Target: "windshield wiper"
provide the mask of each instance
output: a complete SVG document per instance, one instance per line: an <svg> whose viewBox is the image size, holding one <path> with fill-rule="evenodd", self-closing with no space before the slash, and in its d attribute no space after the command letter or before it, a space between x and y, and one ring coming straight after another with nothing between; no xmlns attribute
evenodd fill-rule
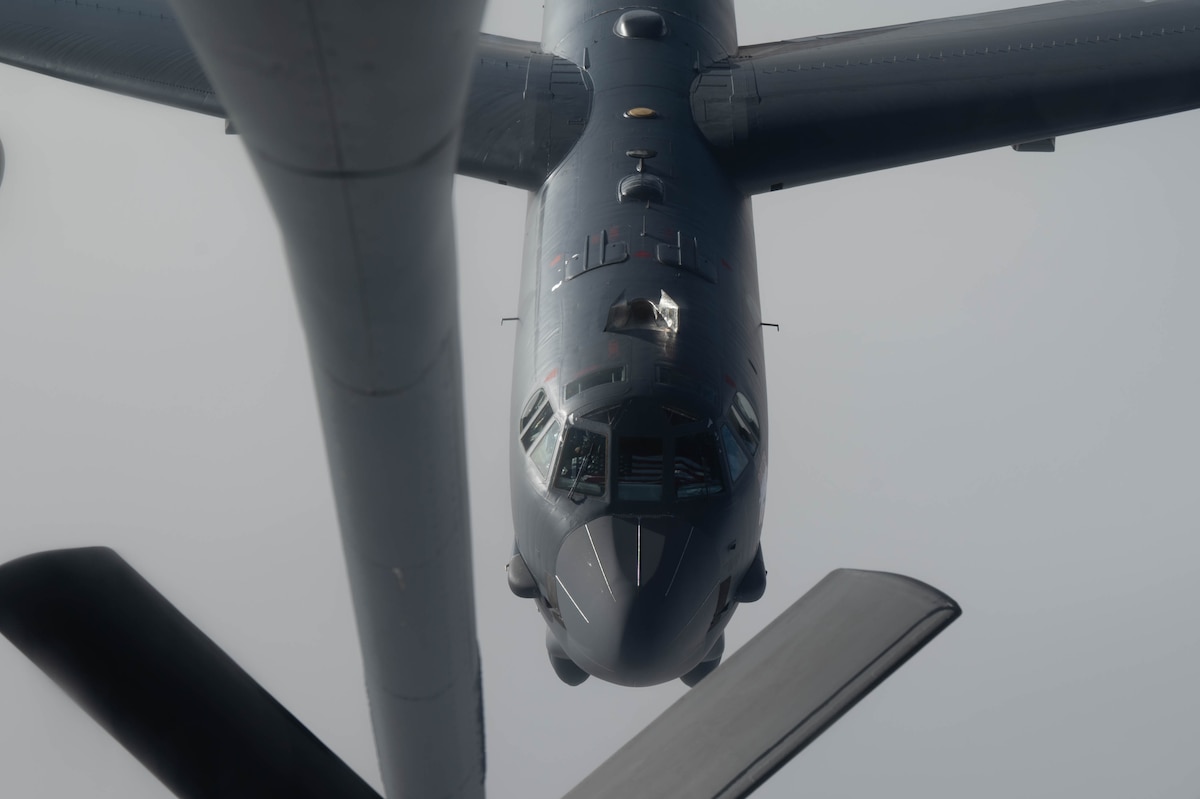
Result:
<svg viewBox="0 0 1200 799"><path fill-rule="evenodd" d="M576 488L583 476L595 448L596 440L596 436L589 436L589 447L587 451L581 459L577 473L568 492L567 497L569 500L574 501L574 493ZM586 497L581 497L582 502Z"/></svg>

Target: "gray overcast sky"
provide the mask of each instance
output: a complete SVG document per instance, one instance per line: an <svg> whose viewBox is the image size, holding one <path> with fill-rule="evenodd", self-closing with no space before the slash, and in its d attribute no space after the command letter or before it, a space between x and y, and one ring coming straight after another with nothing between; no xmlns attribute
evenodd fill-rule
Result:
<svg viewBox="0 0 1200 799"><path fill-rule="evenodd" d="M770 489L763 543L770 575L767 598L738 612L728 634L735 648L835 566L903 571L936 584L963 603L965 617L770 782L759 796L1195 797L1198 793L1200 606L1200 468L1196 235L1200 115L1195 113L1061 139L1056 155L993 152L783 192L755 202L764 315L783 329L767 336L772 432ZM354 767L378 785L350 609L307 365L275 228L237 137L223 136L221 123L0 67L0 132L8 157L0 215L0 561L49 547L112 545ZM636 691L591 681L574 690L559 684L546 662L541 621L502 581L511 539L506 452L512 333L497 322L515 309L525 198L515 190L460 179L457 194L475 557L492 797L558 796L682 692L680 684ZM0 788L7 797L157 797L166 791L10 646L0 644ZM999 8L1009 3L960 0L745 2L738 3L741 40L747 43ZM540 3L492 2L485 30L535 40L540 32Z"/></svg>

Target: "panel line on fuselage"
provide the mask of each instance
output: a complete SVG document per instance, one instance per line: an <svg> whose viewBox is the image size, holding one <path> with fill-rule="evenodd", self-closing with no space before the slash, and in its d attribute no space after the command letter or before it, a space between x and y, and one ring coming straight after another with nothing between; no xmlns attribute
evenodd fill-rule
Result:
<svg viewBox="0 0 1200 799"><path fill-rule="evenodd" d="M670 591L673 586L682 564L686 556L687 550L695 530L695 526L691 526L678 562L665 592L664 596L669 595Z"/></svg>
<svg viewBox="0 0 1200 799"><path fill-rule="evenodd" d="M637 546L636 569L636 586L641 587L641 526L642 528L640 518L637 525Z"/></svg>
<svg viewBox="0 0 1200 799"><path fill-rule="evenodd" d="M560 578L556 574L555 579L559 586L571 601L574 606L586 623L590 624L590 621L580 606L575 600Z"/></svg>
<svg viewBox="0 0 1200 799"><path fill-rule="evenodd" d="M594 541L592 535L589 524L585 523L584 527L590 543L593 552L596 557L598 566L607 589L615 603L616 598L604 568L603 563L599 555Z"/></svg>

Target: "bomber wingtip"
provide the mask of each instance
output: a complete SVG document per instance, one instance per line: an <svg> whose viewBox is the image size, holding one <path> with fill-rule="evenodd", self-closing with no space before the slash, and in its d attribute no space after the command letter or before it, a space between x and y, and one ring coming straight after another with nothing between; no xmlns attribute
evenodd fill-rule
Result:
<svg viewBox="0 0 1200 799"><path fill-rule="evenodd" d="M922 580L901 573L849 568L842 567L832 571L822 580L832 580L841 577L873 582L890 583L898 589L905 589L921 596L931 603L953 614L954 619L962 614L962 608L956 600L938 588Z"/></svg>

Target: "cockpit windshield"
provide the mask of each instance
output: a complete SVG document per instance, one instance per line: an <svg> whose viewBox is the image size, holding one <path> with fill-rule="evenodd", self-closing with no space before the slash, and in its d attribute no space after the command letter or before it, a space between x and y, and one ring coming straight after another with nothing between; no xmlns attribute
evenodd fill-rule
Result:
<svg viewBox="0 0 1200 799"><path fill-rule="evenodd" d="M662 499L663 487L663 440L659 438L635 437L619 437L616 458L618 463L617 472L617 494L619 498L634 501L656 501Z"/></svg>
<svg viewBox="0 0 1200 799"><path fill-rule="evenodd" d="M698 433L680 437L675 442L674 465L674 479L677 497L681 498L700 497L720 493L723 488L715 438L711 433Z"/></svg>
<svg viewBox="0 0 1200 799"><path fill-rule="evenodd" d="M623 436L618 439L614 455L617 465L615 480L617 496L620 500L637 501L658 501L664 498L664 485L672 487L674 495L679 500L720 494L724 489L716 439L712 433L704 432L684 435L673 439L669 438ZM670 471L665 468L669 463Z"/></svg>
<svg viewBox="0 0 1200 799"><path fill-rule="evenodd" d="M733 403L730 408L730 416L742 441L746 446L751 454L756 453L761 437L760 425L757 415L747 397L740 392L736 392Z"/></svg>
<svg viewBox="0 0 1200 799"><path fill-rule="evenodd" d="M545 435L530 451L530 459L544 480L547 477L555 452L559 436L560 424L556 419Z"/></svg>
<svg viewBox="0 0 1200 799"><path fill-rule="evenodd" d="M523 412L520 427L523 431L521 441L524 448L528 451L532 445L553 415L553 410L547 401L544 391L539 390L530 400Z"/></svg>
<svg viewBox="0 0 1200 799"><path fill-rule="evenodd" d="M712 424L669 407L655 405L629 411L628 405L603 409L602 419L610 425L598 431L596 414L588 416L586 423L567 425L563 431L556 466L553 471L553 488L570 493L599 497L607 493L607 478L613 481L612 499L618 502L655 503L702 498L724 493L728 488L722 460L722 447L733 450L740 462L730 462L731 477L735 481L745 467L746 459L731 430L725 424L714 431ZM530 453L534 463L541 472L553 457L559 437L559 423L554 422ZM613 431L611 454L606 431ZM613 467L612 475L607 474L610 456ZM718 431L725 437L724 443L718 440ZM536 420L537 412L531 412L531 419ZM696 429L706 424L708 429Z"/></svg>
<svg viewBox="0 0 1200 799"><path fill-rule="evenodd" d="M554 485L569 492L600 496L605 492L606 460L606 439L604 435L576 427L572 427L567 432Z"/></svg>

